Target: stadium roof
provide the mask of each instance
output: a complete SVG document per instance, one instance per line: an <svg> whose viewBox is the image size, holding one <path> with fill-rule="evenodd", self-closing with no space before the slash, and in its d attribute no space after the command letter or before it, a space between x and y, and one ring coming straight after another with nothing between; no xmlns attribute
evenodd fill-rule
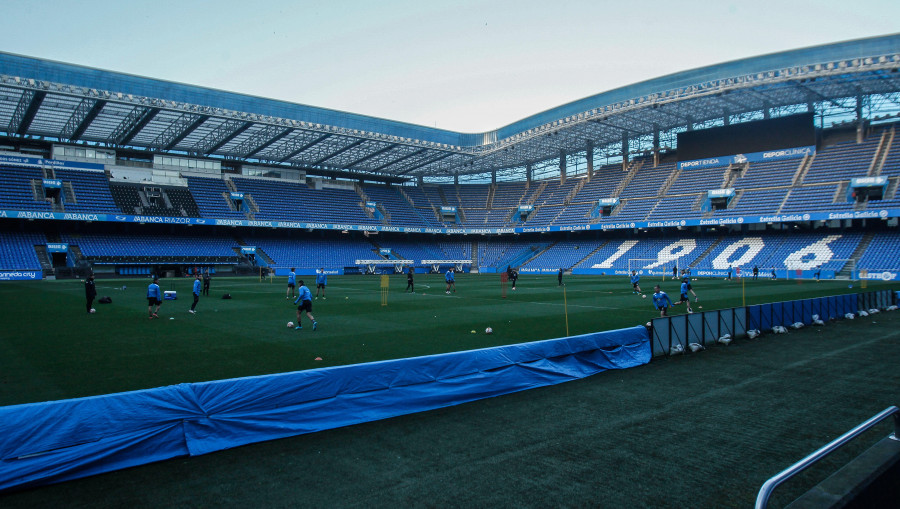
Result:
<svg viewBox="0 0 900 509"><path fill-rule="evenodd" d="M282 165L354 178L379 177L390 180L427 176L451 176L513 170L595 148L621 150L630 139L630 152L650 140L659 148L661 133L672 133L700 126L787 114L811 109L819 115L842 113L861 118L882 103L900 111L900 33L753 57L672 74L584 98L533 115L490 132L461 133L395 121L0 52L0 132L11 138L27 138L233 160L256 164Z"/></svg>

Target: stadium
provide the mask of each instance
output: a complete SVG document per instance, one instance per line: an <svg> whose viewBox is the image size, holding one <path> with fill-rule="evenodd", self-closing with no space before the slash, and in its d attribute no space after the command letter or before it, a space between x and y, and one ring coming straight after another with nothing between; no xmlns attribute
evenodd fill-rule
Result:
<svg viewBox="0 0 900 509"><path fill-rule="evenodd" d="M35 473L9 474L0 486L10 504L54 504L70 488L101 506L120 505L128 486L206 468L212 484L250 490L215 462L240 463L243 453L258 464L233 468L284 482L270 469L301 467L290 460L275 466L280 447L312 465L311 450L367 450L318 468L331 469L328 494L304 499L312 505L603 505L591 475L604 449L623 462L611 439L584 432L596 416L582 410L629 390L589 384L601 370L643 366L609 375L646 395L603 412L624 422L652 407L669 407L665 431L643 423L621 440L642 451L626 462L636 473L604 471L604 478L638 498L607 499L613 505L747 506L764 480L836 436L896 402L896 319L888 313L864 325L873 335L861 357L837 357L855 333L843 316L896 305L900 242L900 34L781 51L666 75L564 104L488 132L465 133L8 53L0 55L0 292L10 317L2 401L5 473L34 460ZM751 468L731 453L748 444L720 436L718 426L756 408L772 392L784 396L765 410L786 412L772 438L763 422L740 438L760 443L749 484L716 490L701 460L681 464L672 458L693 454L680 440L713 450L727 468ZM230 411L201 408L195 430L170 425L197 417L159 409L186 397L186 385L225 400L241 393L276 400L304 387L312 399L300 410L310 421L269 408L273 429L254 437ZM328 338L331 344L293 346L283 323L295 317L282 295L291 271L312 290L316 277L328 275L328 293L315 303L322 331L303 330L305 342ZM684 275L698 289L694 313L663 318L647 300L635 299L627 276L638 273L648 297L657 283L674 296ZM136 425L109 442L75 436L63 415L130 414ZM800 330L775 351L744 339L748 331L799 321L810 325L814 314L831 320L828 343ZM192 499L192 487L179 485L176 505L242 504L277 488L256 477L256 496L211 491ZM145 320L145 288L152 276L180 298L162 305L163 321ZM374 477L366 495L336 486L343 475L361 475L351 463L423 482ZM457 418L497 435L471 438L483 453L448 444L418 428L431 427L447 439L467 435ZM84 321L83 282L91 274L112 302ZM188 324L187 305L194 277L212 275L212 295L199 301L198 325ZM837 416L819 435L796 421L831 411ZM12 429L39 422L47 437L16 443ZM701 397L688 408L668 406L674 386ZM471 372L458 372L502 351L516 370L485 364ZM544 342L560 338L570 348L585 335L596 341L589 355ZM666 495L668 476L689 478L690 495ZM147 410L168 425L150 433L139 421ZM446 272L456 270L460 293L443 297ZM656 431L665 441L658 450L633 445ZM361 396L376 383L390 386L375 404ZM831 370L839 384L795 372ZM554 450L556 433L564 449L588 441L591 451ZM440 495L444 483L463 485L451 500ZM812 409L802 401L820 389L823 406ZM265 505L291 505L299 499L283 493ZM523 450L507 459L531 463L511 468L502 448ZM401 292L408 272L415 276L416 291ZM154 339L160 351L148 350L133 338ZM786 376L755 379L757 367ZM165 504L161 488L143 504ZM539 418L528 399L543 396ZM527 434L543 445L528 454ZM708 352L680 355L691 343ZM864 408L831 408L862 399ZM736 387L724 397L715 391L722 384ZM724 408L727 398L740 398L739 407ZM668 461L679 471L655 472ZM607 339L614 328L629 338ZM727 330L736 344L718 341ZM521 276L508 288L510 269ZM716 416L703 411L715 399Z"/></svg>

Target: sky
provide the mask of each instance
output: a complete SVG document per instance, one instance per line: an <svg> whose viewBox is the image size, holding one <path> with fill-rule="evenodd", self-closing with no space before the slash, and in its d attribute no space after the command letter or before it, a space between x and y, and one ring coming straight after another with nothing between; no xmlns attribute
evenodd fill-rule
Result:
<svg viewBox="0 0 900 509"><path fill-rule="evenodd" d="M0 51L265 97L462 132L487 132L553 107L622 86L684 70L779 51L898 32L900 3L895 0L744 1L537 1L338 1L121 1L46 1L6 0L3 6Z"/></svg>

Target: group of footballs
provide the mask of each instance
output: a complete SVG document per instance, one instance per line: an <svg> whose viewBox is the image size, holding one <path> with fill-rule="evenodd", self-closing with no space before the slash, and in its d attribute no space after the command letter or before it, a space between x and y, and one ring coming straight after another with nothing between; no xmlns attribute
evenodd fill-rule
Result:
<svg viewBox="0 0 900 509"><path fill-rule="evenodd" d="M492 327L488 327L484 330L485 334L491 334L494 332L493 331ZM290 321L286 323L287 327L288 328L292 328L295 326L294 322ZM474 329L471 333L475 333Z"/></svg>

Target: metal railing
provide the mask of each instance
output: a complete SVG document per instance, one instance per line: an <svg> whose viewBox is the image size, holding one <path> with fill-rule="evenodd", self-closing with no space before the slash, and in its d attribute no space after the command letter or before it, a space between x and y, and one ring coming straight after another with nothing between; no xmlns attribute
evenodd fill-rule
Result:
<svg viewBox="0 0 900 509"><path fill-rule="evenodd" d="M755 505L755 509L764 509L768 507L768 501L774 489L784 482L817 462L882 421L893 415L894 419L894 432L888 437L894 440L900 441L900 409L896 406L891 406L809 455L768 480L763 484L758 494Z"/></svg>

